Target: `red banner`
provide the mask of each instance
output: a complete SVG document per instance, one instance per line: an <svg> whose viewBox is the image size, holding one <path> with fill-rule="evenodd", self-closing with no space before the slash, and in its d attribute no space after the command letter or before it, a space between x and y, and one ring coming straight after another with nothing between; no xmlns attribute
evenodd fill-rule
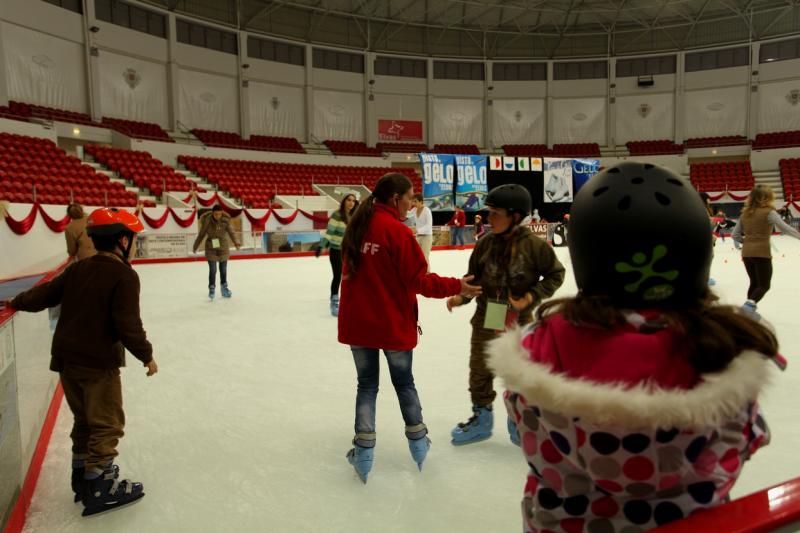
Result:
<svg viewBox="0 0 800 533"><path fill-rule="evenodd" d="M378 123L378 141L410 141L423 142L423 121L393 120L379 119Z"/></svg>

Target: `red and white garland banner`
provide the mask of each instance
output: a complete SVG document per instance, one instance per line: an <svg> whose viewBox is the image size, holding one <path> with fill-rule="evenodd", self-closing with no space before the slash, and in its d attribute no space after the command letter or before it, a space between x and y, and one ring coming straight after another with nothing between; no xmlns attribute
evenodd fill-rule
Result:
<svg viewBox="0 0 800 533"><path fill-rule="evenodd" d="M45 223L50 230L57 233L64 232L71 219L67 216L61 219L56 219L50 216L39 203L32 205L31 210L27 216L20 220L14 220L6 210L4 214L4 218L11 231L18 235L25 235L30 231L36 221L36 217L40 214ZM328 222L328 217L318 216L299 209L287 216L282 216L273 209L269 209L262 216L258 216L247 209L236 209L228 207L221 201L224 210L234 217L240 216L243 212L251 224L253 231L263 231L268 220L272 215L282 225L291 224L299 214L315 222ZM182 228L187 228L193 225L197 216L197 208L193 209L188 217L182 218L176 210L166 207L160 216L150 216L147 211L152 211L159 208L145 208L140 211L141 219L150 227L156 229L163 227L170 217ZM251 210L258 212L263 210Z"/></svg>
<svg viewBox="0 0 800 533"><path fill-rule="evenodd" d="M222 197L215 191L211 192L210 196L203 198L198 192L194 191L181 201L187 204L191 204L193 200L197 203L195 204L205 207L209 207L217 203L218 203L225 207L225 203Z"/></svg>
<svg viewBox="0 0 800 533"><path fill-rule="evenodd" d="M731 191L726 190L722 192L710 192L708 193L710 201L715 202L722 200L726 196L735 201L740 202L745 201L750 192L744 191L739 192Z"/></svg>

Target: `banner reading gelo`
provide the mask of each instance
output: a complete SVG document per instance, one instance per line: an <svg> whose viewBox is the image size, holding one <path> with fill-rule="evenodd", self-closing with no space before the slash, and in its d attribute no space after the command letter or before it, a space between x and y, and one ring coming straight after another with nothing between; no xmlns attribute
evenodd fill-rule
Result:
<svg viewBox="0 0 800 533"><path fill-rule="evenodd" d="M378 124L378 141L415 141L419 142L423 141L423 125L422 121L394 120L379 119Z"/></svg>
<svg viewBox="0 0 800 533"><path fill-rule="evenodd" d="M455 161L457 178L456 193L456 204L460 206L466 211L478 211L484 208L485 204L485 198L488 192L487 179L487 161L486 156L466 155L455 155Z"/></svg>
<svg viewBox="0 0 800 533"><path fill-rule="evenodd" d="M576 194L585 183L593 176L598 173L600 165L600 161L595 159L573 159L572 164L572 174L574 186L574 194Z"/></svg>
<svg viewBox="0 0 800 533"><path fill-rule="evenodd" d="M453 211L453 191L454 155L419 153L422 170L424 204L433 211Z"/></svg>

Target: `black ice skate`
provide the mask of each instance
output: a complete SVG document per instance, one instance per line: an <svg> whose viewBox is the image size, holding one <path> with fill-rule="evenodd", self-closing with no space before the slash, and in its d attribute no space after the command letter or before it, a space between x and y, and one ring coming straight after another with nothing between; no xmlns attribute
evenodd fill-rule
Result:
<svg viewBox="0 0 800 533"><path fill-rule="evenodd" d="M143 487L141 483L118 479L118 470L110 464L97 479L89 480L84 480L82 499L84 507L83 516L88 516L111 510L134 502L144 497Z"/></svg>
<svg viewBox="0 0 800 533"><path fill-rule="evenodd" d="M83 489L85 484L84 481L85 468L82 466L78 467L73 467L71 478L71 486L74 493L74 502L77 503L82 500ZM119 469L118 465L112 465L111 467L114 471L114 477L118 479L119 473Z"/></svg>

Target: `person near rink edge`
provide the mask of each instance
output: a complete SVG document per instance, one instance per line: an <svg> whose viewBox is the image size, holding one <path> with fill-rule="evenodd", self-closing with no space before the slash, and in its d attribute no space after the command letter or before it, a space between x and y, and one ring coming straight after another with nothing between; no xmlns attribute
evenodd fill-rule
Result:
<svg viewBox="0 0 800 533"><path fill-rule="evenodd" d="M143 484L119 479L119 467L113 463L125 423L122 399L120 367L124 366L126 349L147 368L147 377L159 371L140 317L139 298L140 282L128 259L135 254L135 235L144 229L136 215L121 210L102 208L92 212L88 218L86 230L97 251L96 255L70 264L63 272L52 280L20 294L7 304L10 308L22 311L36 312L61 304L63 311L53 336L50 369L59 373L65 399L73 415L71 484L76 501L83 501L85 516L103 512L137 500L144 496Z"/></svg>
<svg viewBox="0 0 800 533"><path fill-rule="evenodd" d="M217 204L211 210L200 217L200 229L193 245L194 253L205 238L205 254L209 267L209 281L208 285L209 299L213 300L215 296L215 291L217 264L219 264L221 291L223 298L230 298L232 294L227 284L227 263L229 259L231 242L237 249L241 249L231 225L231 217L223 209L221 205Z"/></svg>
<svg viewBox="0 0 800 533"><path fill-rule="evenodd" d="M770 438L757 401L774 365L785 366L772 331L736 307L720 305L707 284L713 252L707 211L694 188L672 171L649 164L625 162L597 174L582 187L572 204L568 243L578 295L544 303L537 311L535 323L504 333L490 348L489 366L506 385L505 403L510 417L514 420L529 469L521 508L524 531L570 531L575 523L589 531L645 531L726 502L745 461Z"/></svg>
<svg viewBox="0 0 800 533"><path fill-rule="evenodd" d="M532 207L531 196L524 186L516 184L507 184L492 189L486 198L492 232L478 241L470 257L468 272L483 289L471 321L472 328L469 367L469 388L473 413L467 422L457 424L451 433L453 445L462 445L482 441L491 437L494 422L492 405L496 395L493 384L495 376L486 365L486 344L512 324L531 322L533 309L553 294L563 283L566 271L557 258L551 246L531 232L526 223ZM447 300L447 310L469 303L470 299L456 294ZM509 425L510 436L514 439L517 432Z"/></svg>

